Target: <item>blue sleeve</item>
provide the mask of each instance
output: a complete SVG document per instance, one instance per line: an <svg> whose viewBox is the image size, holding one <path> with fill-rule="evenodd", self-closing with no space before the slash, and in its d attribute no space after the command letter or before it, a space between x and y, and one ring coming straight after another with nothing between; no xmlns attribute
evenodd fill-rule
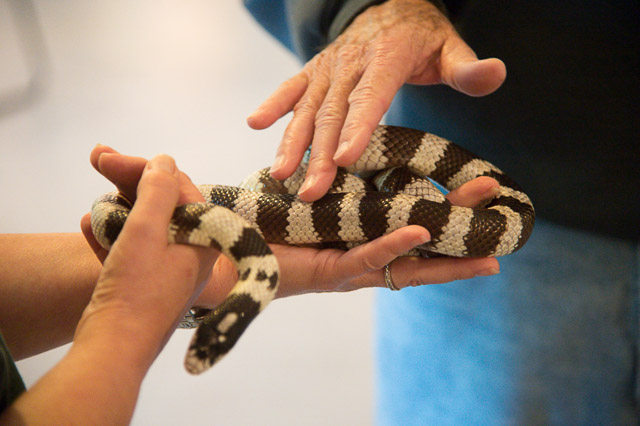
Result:
<svg viewBox="0 0 640 426"><path fill-rule="evenodd" d="M282 44L289 49L295 51L290 31L289 21L286 6L284 1L276 0L244 0L243 2L246 8L251 14L255 20Z"/></svg>
<svg viewBox="0 0 640 426"><path fill-rule="evenodd" d="M257 21L278 40L305 62L310 59L329 43L337 38L359 13L371 6L383 3L385 0L254 0L244 0L245 6ZM441 0L430 0L434 4L444 12L445 8Z"/></svg>
<svg viewBox="0 0 640 426"><path fill-rule="evenodd" d="M339 35L358 14L371 5L382 3L385 0L329 0L321 1L299 0L244 0L245 6L256 20L260 24L279 41L304 61L309 60L325 46Z"/></svg>

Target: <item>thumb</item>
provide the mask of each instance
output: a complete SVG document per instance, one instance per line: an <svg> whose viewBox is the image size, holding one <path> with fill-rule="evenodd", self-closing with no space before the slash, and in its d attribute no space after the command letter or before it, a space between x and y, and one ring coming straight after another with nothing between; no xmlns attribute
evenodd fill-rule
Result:
<svg viewBox="0 0 640 426"><path fill-rule="evenodd" d="M506 66L500 59L494 58L479 60L473 51L459 36L455 35L448 38L443 47L440 59L441 68L440 73L442 82L463 93L472 96L485 96L497 90L502 84L506 77Z"/></svg>
<svg viewBox="0 0 640 426"><path fill-rule="evenodd" d="M167 229L178 200L179 194L178 170L173 159L166 155L158 155L148 162L138 184L136 201L123 228L122 236L128 236L152 247L162 247L167 245Z"/></svg>

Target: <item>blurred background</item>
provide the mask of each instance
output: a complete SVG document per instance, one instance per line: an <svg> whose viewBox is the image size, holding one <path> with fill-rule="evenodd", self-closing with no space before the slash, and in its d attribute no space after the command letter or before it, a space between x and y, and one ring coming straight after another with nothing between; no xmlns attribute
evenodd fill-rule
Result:
<svg viewBox="0 0 640 426"><path fill-rule="evenodd" d="M124 153L148 158L160 152L171 154L196 183L238 184L246 174L271 164L286 120L265 131L252 131L244 120L281 82L298 71L300 63L251 20L239 1L207 0L114 0L103 2L73 0L43 1L0 0L0 181L2 185L0 233L79 232L79 221L97 196L113 188L89 165L88 156L95 143L107 144ZM309 295L275 301L248 330L235 349L220 364L202 376L192 377L181 367L191 331L177 331L152 368L144 383L132 424L141 425L173 425L193 422L226 425L366 425L372 423L373 372L372 349L372 289L344 295ZM17 363L28 387L63 356L67 346Z"/></svg>

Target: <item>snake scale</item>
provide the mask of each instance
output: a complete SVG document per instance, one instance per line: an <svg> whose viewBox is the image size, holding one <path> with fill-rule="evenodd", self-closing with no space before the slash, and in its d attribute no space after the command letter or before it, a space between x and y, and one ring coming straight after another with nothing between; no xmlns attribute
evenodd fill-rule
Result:
<svg viewBox="0 0 640 426"><path fill-rule="evenodd" d="M301 202L296 195L307 168L304 161L293 176L282 182L271 179L266 168L249 177L238 187L203 185L198 187L207 202L183 205L176 207L169 230L169 242L215 247L231 259L238 271L238 281L223 303L204 317L193 337L186 355L185 366L190 373L198 374L211 367L231 349L249 324L275 296L279 282L278 263L266 243L305 244L320 243L334 247L347 248L369 241L406 225L417 224L429 229L431 240L419 249L423 256L443 255L461 257L501 256L514 252L524 245L532 231L535 217L531 201L510 178L493 165L445 139L414 129L382 125L377 127L365 152L353 166L339 172L328 195L313 203ZM97 240L107 250L115 242L130 209L129 203L117 193L109 193L97 199L92 208L92 228ZM500 192L485 205L475 208L453 206L425 176L451 190L479 176L491 176L500 183Z"/></svg>

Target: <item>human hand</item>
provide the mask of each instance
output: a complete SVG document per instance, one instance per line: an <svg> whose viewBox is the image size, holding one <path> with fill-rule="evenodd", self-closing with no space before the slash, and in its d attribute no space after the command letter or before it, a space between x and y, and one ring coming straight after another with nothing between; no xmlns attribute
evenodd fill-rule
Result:
<svg viewBox="0 0 640 426"><path fill-rule="evenodd" d="M368 243L348 251L270 244L280 266L281 282L276 298L301 294L319 292L349 291L369 287L385 287L382 267L392 262L392 280L399 287L441 283L497 273L500 269L496 258L478 258L474 259L446 258L421 259L409 257L396 258L401 254L429 240L430 236L427 230L418 226L408 226ZM115 184L128 198L135 196L135 186L146 163L146 159L119 154L107 147L97 147L92 154L92 163L96 169ZM198 306L213 308L222 302L237 280L237 273L231 261L224 256L219 256L214 266L209 283L194 304ZM455 205L472 207L496 195L499 184L492 178L480 177L447 194L447 198ZM92 235L87 217L83 221L84 234L100 258L107 252L99 246ZM196 191L186 175L180 174L181 192Z"/></svg>
<svg viewBox="0 0 640 426"><path fill-rule="evenodd" d="M204 284L217 254L213 249L172 244L168 243L168 226L177 203L182 198L185 202L199 201L192 191L181 191L181 187L188 187L172 158L162 154L149 162L134 162L137 166L122 171L130 179L121 186L127 196L136 201L123 228L108 254L102 249L98 250L90 228L89 215L82 219L83 232L104 263L90 300L77 325L72 345L63 358L36 383L0 415L2 424L129 424L134 410L141 383L151 364ZM100 171L101 155L110 155L117 165L118 154L106 147L97 147L92 154L92 162ZM107 161L112 167L114 161Z"/></svg>
<svg viewBox="0 0 640 426"><path fill-rule="evenodd" d="M487 276L499 273L499 264L497 258L463 258L441 257L434 258L398 257L402 254L430 240L429 231L419 226L412 225L397 230L375 240L347 251L273 244L269 245L278 259L281 275L281 283L276 297L284 297L308 293L349 291L371 287L385 287L385 282L383 269L386 264L390 264L393 283L399 288L443 283L480 276ZM479 177L449 193L446 198L456 206L473 207L492 198L498 192L499 184L493 178ZM224 256L220 256L215 266L213 277L220 280L216 285L229 290L235 281L233 266ZM217 294L211 294L201 302L206 304L212 302L215 307L221 300ZM203 295L212 287L208 286Z"/></svg>
<svg viewBox="0 0 640 426"><path fill-rule="evenodd" d="M165 155L158 156L148 162L137 159L130 168L117 167L118 154L106 147L97 147L92 153L91 162L102 173L106 175L100 168L102 156L112 156L114 161L106 161L104 167L111 171L120 170L125 174L124 182L118 186L128 198L135 202L121 233L108 253L99 246L92 233L89 214L82 218L82 230L89 243L104 264L90 302L79 323L76 333L76 341L93 334L85 331L98 327L102 329L105 324L119 324L123 326L122 333L133 333L142 346L159 349L164 345L180 319L192 305L206 283L214 262L218 254L217 250L168 243L168 226L175 207L179 203L203 201L200 193L176 167L172 158Z"/></svg>
<svg viewBox="0 0 640 426"><path fill-rule="evenodd" d="M503 62L495 58L479 60L469 46L463 41L447 18L432 4L423 0L389 0L380 5L369 7L357 17L339 37L305 65L301 72L285 82L247 119L251 128L260 129L268 127L290 111L294 113L281 142L271 172L273 177L280 180L289 177L298 166L307 147L312 146L308 172L298 195L305 201L313 201L324 195L332 182L338 166L347 166L355 162L364 150L373 131L390 105L396 92L406 83L426 85L442 83L470 96L484 96L496 90L506 78L506 69Z"/></svg>
<svg viewBox="0 0 640 426"><path fill-rule="evenodd" d="M90 153L90 162L96 170L115 185L120 193L133 203L137 197L137 187L148 162L145 158L122 155L108 146L98 145ZM177 205L193 202L199 202L204 201L203 197L185 173L178 169L177 174L179 192ZM85 238L99 259L103 264L108 252L96 240L91 229L90 214L88 213L82 218L81 228Z"/></svg>

